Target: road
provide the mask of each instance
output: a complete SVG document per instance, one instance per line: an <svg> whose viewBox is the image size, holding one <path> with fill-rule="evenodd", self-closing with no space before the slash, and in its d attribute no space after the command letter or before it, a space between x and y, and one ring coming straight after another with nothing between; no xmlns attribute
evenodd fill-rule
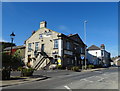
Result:
<svg viewBox="0 0 120 91"><path fill-rule="evenodd" d="M113 67L115 68L113 68L107 68L103 70L101 70L90 72L91 71L87 72L80 72L64 71L66 70L62 71L55 70L51 71L53 70L45 71L39 71L35 72L34 76L35 75L39 75L38 74L50 76L48 77L51 77L45 80L43 80L27 83L11 86L5 87L2 89L66 89L70 91L73 91L70 89L118 89L118 68Z"/></svg>

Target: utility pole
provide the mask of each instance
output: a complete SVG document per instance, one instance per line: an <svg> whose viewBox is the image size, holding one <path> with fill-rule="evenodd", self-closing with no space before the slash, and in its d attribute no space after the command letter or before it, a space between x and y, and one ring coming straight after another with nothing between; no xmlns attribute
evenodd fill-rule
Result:
<svg viewBox="0 0 120 91"><path fill-rule="evenodd" d="M85 19L84 24L84 35L85 47L85 70L87 68L86 59L86 25L87 21Z"/></svg>

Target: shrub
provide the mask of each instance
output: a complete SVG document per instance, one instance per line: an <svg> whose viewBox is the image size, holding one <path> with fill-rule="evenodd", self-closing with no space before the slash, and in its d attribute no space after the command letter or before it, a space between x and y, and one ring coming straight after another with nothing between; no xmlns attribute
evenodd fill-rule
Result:
<svg viewBox="0 0 120 91"><path fill-rule="evenodd" d="M58 69L62 69L62 65L57 65L56 68Z"/></svg>
<svg viewBox="0 0 120 91"><path fill-rule="evenodd" d="M32 76L34 71L34 69L32 68L22 68L21 72L21 76Z"/></svg>
<svg viewBox="0 0 120 91"><path fill-rule="evenodd" d="M79 68L81 67L75 66L74 66L70 69L74 71L79 71Z"/></svg>
<svg viewBox="0 0 120 91"><path fill-rule="evenodd" d="M17 71L18 69L18 71L22 71L23 68L22 67L18 67Z"/></svg>
<svg viewBox="0 0 120 91"><path fill-rule="evenodd" d="M94 65L88 65L89 70L90 69L94 68Z"/></svg>
<svg viewBox="0 0 120 91"><path fill-rule="evenodd" d="M2 80L9 80L10 78L10 69L2 69Z"/></svg>

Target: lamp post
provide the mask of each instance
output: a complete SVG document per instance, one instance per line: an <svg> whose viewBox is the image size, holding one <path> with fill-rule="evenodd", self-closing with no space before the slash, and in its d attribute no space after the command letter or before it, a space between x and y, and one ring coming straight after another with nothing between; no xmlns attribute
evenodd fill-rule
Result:
<svg viewBox="0 0 120 91"><path fill-rule="evenodd" d="M86 59L86 27L87 21L85 19L84 24L84 35L85 47L85 70L87 68Z"/></svg>
<svg viewBox="0 0 120 91"><path fill-rule="evenodd" d="M12 55L12 46L15 35L13 31L10 35L11 39L11 50L10 55Z"/></svg>

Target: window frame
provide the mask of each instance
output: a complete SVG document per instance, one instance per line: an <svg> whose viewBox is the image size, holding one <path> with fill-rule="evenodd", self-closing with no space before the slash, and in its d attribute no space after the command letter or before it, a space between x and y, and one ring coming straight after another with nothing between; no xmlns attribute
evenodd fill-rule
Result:
<svg viewBox="0 0 120 91"><path fill-rule="evenodd" d="M71 49L71 46L70 41L67 41L66 44L66 49L69 50Z"/></svg>
<svg viewBox="0 0 120 91"><path fill-rule="evenodd" d="M58 44L58 39L54 39L54 49L58 49L59 43ZM57 41L57 42L56 43L56 41ZM57 45L57 46L56 47L56 45Z"/></svg>
<svg viewBox="0 0 120 91"><path fill-rule="evenodd" d="M35 51L38 51L39 47L39 42L35 42ZM36 45L37 43L37 47Z"/></svg>
<svg viewBox="0 0 120 91"><path fill-rule="evenodd" d="M33 43L28 43L28 52L31 52L32 48L31 50L32 44Z"/></svg>

